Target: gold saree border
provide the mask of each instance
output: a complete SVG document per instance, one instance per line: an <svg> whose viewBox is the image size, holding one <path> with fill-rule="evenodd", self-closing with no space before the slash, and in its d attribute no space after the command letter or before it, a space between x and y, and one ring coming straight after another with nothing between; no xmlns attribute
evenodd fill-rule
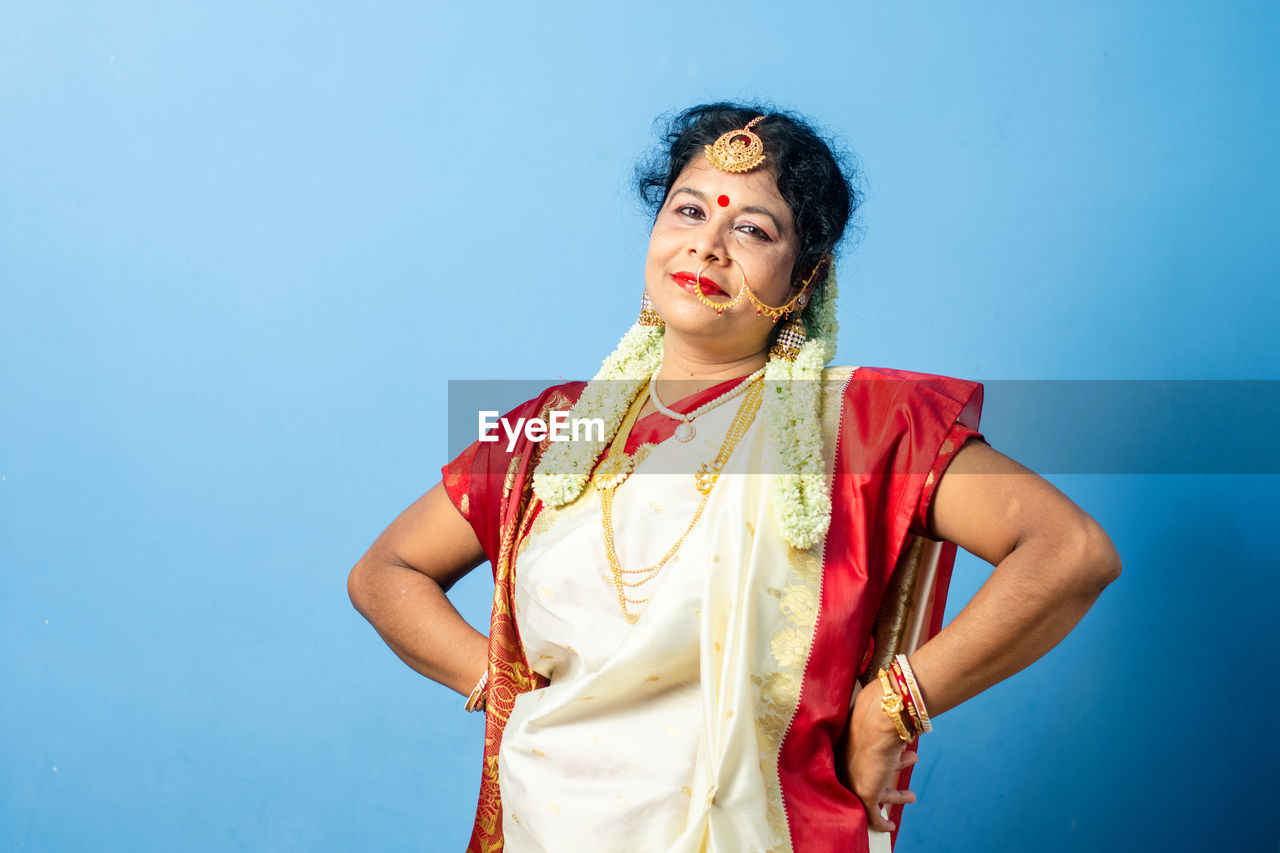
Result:
<svg viewBox="0 0 1280 853"><path fill-rule="evenodd" d="M767 590L778 602L776 628L768 644L769 655L752 667L751 682L757 688L755 722L761 769L767 794L767 821L774 838L764 853L790 853L793 849L789 823L783 799L779 763L781 748L799 707L805 673L812 650L822 596L822 577L827 537L825 533L810 549L800 550L788 545L788 572L782 587ZM839 367L825 370L821 415L827 482L831 482L834 469L844 392L857 367Z"/></svg>
<svg viewBox="0 0 1280 853"><path fill-rule="evenodd" d="M505 475L500 504L502 511L499 554L494 567L494 595L491 615L488 660L489 679L485 715L485 736L481 783L473 832L467 848L468 853L492 853L503 850L502 809L498 778L499 753L503 730L519 695L545 685L547 681L529 667L524 655L514 612L514 577L516 557L524 540L529 534L542 506L532 491L532 473L546 441L529 452L512 457ZM539 417L547 418L550 412L567 408L573 401L560 390L549 395L539 410Z"/></svg>

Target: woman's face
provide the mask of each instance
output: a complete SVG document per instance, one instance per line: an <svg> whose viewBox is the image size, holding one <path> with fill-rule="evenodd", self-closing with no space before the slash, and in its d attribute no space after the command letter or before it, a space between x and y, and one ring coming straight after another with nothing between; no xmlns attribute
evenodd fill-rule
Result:
<svg viewBox="0 0 1280 853"><path fill-rule="evenodd" d="M720 314L697 299L694 283L700 267L703 293L713 302L727 303L740 293L743 273L755 297L769 306L783 306L794 294L790 276L800 248L790 209L778 191L772 172L764 168L742 174L726 173L712 167L701 153L678 175L653 226L645 267L645 287L656 309L666 322L668 335L674 332L713 355L724 358L745 358L765 350L774 324L769 316L759 315L745 294L738 304ZM710 255L718 259L701 265Z"/></svg>

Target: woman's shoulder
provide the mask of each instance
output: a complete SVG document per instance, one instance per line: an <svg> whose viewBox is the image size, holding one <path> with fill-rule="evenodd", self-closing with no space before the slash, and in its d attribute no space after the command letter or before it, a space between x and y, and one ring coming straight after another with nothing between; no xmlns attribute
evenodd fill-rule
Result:
<svg viewBox="0 0 1280 853"><path fill-rule="evenodd" d="M953 376L878 366L831 365L825 369L825 373L845 376L860 381L882 381L912 383L935 384L963 383L968 384L981 384Z"/></svg>
<svg viewBox="0 0 1280 853"><path fill-rule="evenodd" d="M877 366L835 366L827 369L824 375L827 379L845 382L843 405L864 409L871 407L882 410L904 408L919 411L930 411L945 419L976 422L982 403L983 385L979 382L951 376Z"/></svg>
<svg viewBox="0 0 1280 853"><path fill-rule="evenodd" d="M952 376L877 366L832 366L825 369L824 380L848 380L851 386L857 385L865 390L876 390L878 382L880 388L891 390L898 388L910 392L921 388L944 393L962 393L966 398L983 387L979 382Z"/></svg>
<svg viewBox="0 0 1280 853"><path fill-rule="evenodd" d="M550 412L567 411L576 403L588 383L581 381L568 381L547 387L539 393L516 406L502 415L502 420L513 420L517 418L546 417Z"/></svg>
<svg viewBox="0 0 1280 853"><path fill-rule="evenodd" d="M576 403L587 385L586 381L568 381L547 387L533 402L541 403L543 407L553 410L566 409Z"/></svg>

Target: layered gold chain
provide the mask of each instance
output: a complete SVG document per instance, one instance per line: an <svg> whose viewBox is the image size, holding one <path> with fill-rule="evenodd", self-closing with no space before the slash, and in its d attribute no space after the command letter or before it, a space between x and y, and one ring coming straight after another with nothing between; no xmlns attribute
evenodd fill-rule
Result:
<svg viewBox="0 0 1280 853"><path fill-rule="evenodd" d="M624 569L617 554L612 515L614 493L634 469L634 458L625 453L627 440L647 399L647 394L641 393L629 409L605 457L593 475L593 483L601 493L603 534L606 552L621 609L628 623L633 624L641 617L654 593L642 599L634 597L627 592L654 579L665 565L673 558L702 515L716 482L736 446L748 430L763 401L763 381L759 378L750 380L745 397L728 429L717 456L699 466L695 476L695 485L702 497L686 530L656 564L640 569Z"/></svg>

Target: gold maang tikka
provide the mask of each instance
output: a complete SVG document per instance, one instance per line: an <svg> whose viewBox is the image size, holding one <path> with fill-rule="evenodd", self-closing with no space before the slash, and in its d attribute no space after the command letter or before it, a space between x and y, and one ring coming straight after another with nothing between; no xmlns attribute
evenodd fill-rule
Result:
<svg viewBox="0 0 1280 853"><path fill-rule="evenodd" d="M729 173L741 173L750 171L764 162L765 158L762 140L751 128L766 117L759 116L749 121L743 129L732 130L723 134L712 144L704 146L706 158L716 168Z"/></svg>

